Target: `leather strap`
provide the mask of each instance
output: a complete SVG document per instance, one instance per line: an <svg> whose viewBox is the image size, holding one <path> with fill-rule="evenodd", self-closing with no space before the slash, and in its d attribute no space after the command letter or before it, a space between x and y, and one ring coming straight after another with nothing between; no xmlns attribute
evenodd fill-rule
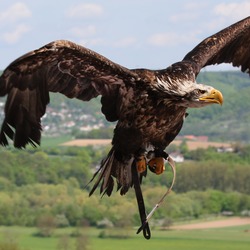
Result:
<svg viewBox="0 0 250 250"><path fill-rule="evenodd" d="M149 239L151 238L151 234L148 222L147 221L147 217L145 208L144 201L141 189L140 180L139 174L138 174L135 162L135 159L132 165L132 177L134 185L135 194L136 194L137 203L140 215L140 217L142 225L138 230L137 233L138 235L143 229L143 234L145 239Z"/></svg>

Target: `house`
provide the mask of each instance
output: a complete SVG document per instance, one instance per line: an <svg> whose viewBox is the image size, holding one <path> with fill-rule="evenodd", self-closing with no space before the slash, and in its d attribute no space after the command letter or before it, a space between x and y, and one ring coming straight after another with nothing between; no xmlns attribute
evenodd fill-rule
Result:
<svg viewBox="0 0 250 250"><path fill-rule="evenodd" d="M173 152L169 154L174 161L178 163L184 162L184 157L181 153L177 152Z"/></svg>

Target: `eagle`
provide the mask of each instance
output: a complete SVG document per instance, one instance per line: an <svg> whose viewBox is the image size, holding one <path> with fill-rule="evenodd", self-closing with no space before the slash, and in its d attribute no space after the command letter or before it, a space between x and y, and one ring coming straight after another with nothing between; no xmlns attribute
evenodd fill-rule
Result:
<svg viewBox="0 0 250 250"><path fill-rule="evenodd" d="M100 95L101 110L107 120L111 122L117 121L112 140L112 146L107 156L101 161L100 168L94 176L96 181L90 193L91 195L100 185L100 192L109 196L116 185L122 196L133 186L138 189L142 180L149 168L154 174L161 174L164 170L164 161L169 157L164 149L173 141L180 131L187 114L187 108L199 108L214 104L223 104L223 94L215 88L202 83L197 83L196 78L202 68L213 64L230 63L236 67L240 67L241 71L249 74L250 66L250 16L236 23L203 40L180 61L160 70L140 69L129 69L118 64L91 50L70 41L62 40L54 41L36 50L30 52L18 58L6 68L0 78L0 96L8 95L4 110L5 114L0 133L0 145L7 146L12 139L15 148L24 148L28 143L35 146L40 144L42 127L41 120L46 111L46 107L50 100L49 92L58 92L68 97L88 101ZM138 204L142 200L139 189Z"/></svg>

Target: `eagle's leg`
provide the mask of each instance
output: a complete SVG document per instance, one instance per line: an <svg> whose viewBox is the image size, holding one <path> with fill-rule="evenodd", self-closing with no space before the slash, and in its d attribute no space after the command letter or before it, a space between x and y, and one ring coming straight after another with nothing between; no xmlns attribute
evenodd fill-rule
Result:
<svg viewBox="0 0 250 250"><path fill-rule="evenodd" d="M149 168L153 173L158 174L156 175L162 174L165 169L165 161L168 157L168 155L165 151L161 150L156 150L152 152L149 152L155 156L151 157L153 156L149 157L151 158L148 163Z"/></svg>
<svg viewBox="0 0 250 250"><path fill-rule="evenodd" d="M137 202L141 220L142 226L138 229L137 234L141 232L142 230L145 239L150 239L151 235L150 229L149 227L149 223L146 221L147 217L144 201L142 193L141 186L140 175L138 175L138 168L136 164L137 164L138 160L137 159L139 158L136 158L132 166L132 179L134 184L134 188L136 196ZM144 159L145 161L145 157L143 157ZM140 157L142 157L141 155Z"/></svg>
<svg viewBox="0 0 250 250"><path fill-rule="evenodd" d="M147 165L146 160L144 156L140 156L138 157L137 157L136 161L136 165L137 171L138 173L142 173L146 171Z"/></svg>

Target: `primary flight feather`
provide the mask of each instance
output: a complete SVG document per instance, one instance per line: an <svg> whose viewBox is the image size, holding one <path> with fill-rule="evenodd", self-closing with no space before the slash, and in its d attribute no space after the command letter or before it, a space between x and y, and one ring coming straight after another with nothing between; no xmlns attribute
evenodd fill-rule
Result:
<svg viewBox="0 0 250 250"><path fill-rule="evenodd" d="M185 119L187 108L198 108L213 104L222 104L223 98L221 92L210 86L196 82L196 77L203 67L214 64L231 63L249 74L250 66L250 17L247 17L204 40L185 56L183 60L161 70L137 69L127 69L88 49L69 41L60 40L52 42L17 59L6 68L0 79L0 96L8 95L5 107L5 115L0 134L0 144L8 146L8 137L14 141L14 147L23 148L29 143L34 145L40 144L41 130L41 117L46 113L46 106L49 102L49 92L60 92L68 97L88 101L94 97L101 96L102 111L108 121L117 121L112 142L112 147L107 157L102 161L92 193L101 182L101 192L110 195L116 182L121 194L125 194L133 184L132 172L131 168L136 167L139 176L145 175L147 166L157 174L163 173L164 165L162 159L167 157L165 149L179 133Z"/></svg>

